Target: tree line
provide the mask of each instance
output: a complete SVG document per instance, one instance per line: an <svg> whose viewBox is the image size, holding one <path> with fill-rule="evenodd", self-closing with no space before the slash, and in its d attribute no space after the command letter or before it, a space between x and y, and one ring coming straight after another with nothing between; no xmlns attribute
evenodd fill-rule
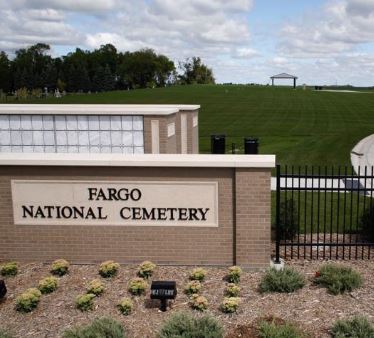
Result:
<svg viewBox="0 0 374 338"><path fill-rule="evenodd" d="M92 51L83 50L79 48L72 52L60 57L53 57L49 54L50 48L49 44L39 43L30 47L17 50L12 60L4 51L0 52L0 91L8 93L23 88L30 90L41 89L51 91L55 90L71 92L94 92L129 89L162 87L177 84L204 84L215 83L212 70L202 63L200 57L192 57L178 63L177 67L167 56L157 53L151 49L143 49L133 52L120 52L111 44L103 45L99 48Z"/></svg>

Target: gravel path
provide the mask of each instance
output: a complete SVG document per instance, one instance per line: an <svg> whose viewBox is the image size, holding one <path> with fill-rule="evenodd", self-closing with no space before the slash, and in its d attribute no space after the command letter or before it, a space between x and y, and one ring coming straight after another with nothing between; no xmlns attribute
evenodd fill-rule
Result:
<svg viewBox="0 0 374 338"><path fill-rule="evenodd" d="M128 318L119 313L115 305L121 298L128 295L126 289L127 283L136 273L136 266L122 266L119 275L110 280L104 280L106 287L105 293L95 300L95 310L87 312L81 312L74 307L75 296L85 292L87 282L98 277L97 266L90 265L72 266L69 275L62 277L57 291L49 295L42 296L41 301L36 310L28 314L21 314L14 310L14 298L27 288L36 286L39 279L48 275L49 266L41 264L27 264L21 266L20 273L15 277L5 278L9 291L7 297L0 305L0 328L8 329L17 337L41 337L45 338L60 337L65 329L78 324L86 324L94 318L102 316L110 316L122 322L128 333L128 337L138 338L142 337L154 337L160 325L171 313L181 310L191 311L188 306L188 299L183 293L183 287L187 280L190 267L158 267L153 279L177 280L179 294L171 309L167 313L162 313L148 301L150 295L134 299L135 310ZM363 287L349 294L334 296L328 294L326 290L313 285L311 280L321 263L317 261L296 261L288 263L304 274L308 281L306 287L292 294L260 294L255 290L264 272L244 272L240 283L242 303L237 314L229 316L222 313L218 309L223 297L225 283L223 279L226 273L226 268L207 268L208 273L202 293L210 303L208 312L217 317L224 325L226 333L232 332L237 326L253 323L257 318L271 315L293 322L310 333L311 337L329 337L328 331L335 320L356 315L366 315L374 322L374 261L350 261L342 263L360 271L364 278Z"/></svg>

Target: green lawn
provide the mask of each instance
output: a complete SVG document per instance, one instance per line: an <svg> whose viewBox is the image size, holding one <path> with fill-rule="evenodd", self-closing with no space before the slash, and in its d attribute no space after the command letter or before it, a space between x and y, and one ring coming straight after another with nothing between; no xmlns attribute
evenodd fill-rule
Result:
<svg viewBox="0 0 374 338"><path fill-rule="evenodd" d="M157 104L168 103L201 104L199 122L200 152L210 152L210 134L223 133L227 135L227 150L231 149L231 143L234 142L242 148L242 139L246 136L257 136L260 141L260 154L276 154L278 162L282 164L295 165L350 165L350 150L358 141L374 132L374 93L338 93L297 89L274 87L195 85L197 86L177 86L167 88L123 91L86 95L69 95L61 99L52 99L33 101L27 101L33 103L122 103Z"/></svg>

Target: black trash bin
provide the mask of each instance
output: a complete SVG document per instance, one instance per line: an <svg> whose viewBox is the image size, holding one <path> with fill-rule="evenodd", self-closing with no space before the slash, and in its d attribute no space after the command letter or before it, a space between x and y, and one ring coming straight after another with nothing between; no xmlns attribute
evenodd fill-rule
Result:
<svg viewBox="0 0 374 338"><path fill-rule="evenodd" d="M214 154L225 154L225 135L211 135L211 153Z"/></svg>
<svg viewBox="0 0 374 338"><path fill-rule="evenodd" d="M259 145L258 140L257 138L249 137L245 138L244 139L244 146L245 154L258 154L258 149Z"/></svg>

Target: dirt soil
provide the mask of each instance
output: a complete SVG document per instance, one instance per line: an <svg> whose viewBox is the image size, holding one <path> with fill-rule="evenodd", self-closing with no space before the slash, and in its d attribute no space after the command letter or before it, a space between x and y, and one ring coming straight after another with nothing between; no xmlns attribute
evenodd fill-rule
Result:
<svg viewBox="0 0 374 338"><path fill-rule="evenodd" d="M49 275L49 264L21 264L18 276L5 278L8 291L7 298L0 303L0 328L9 330L16 337L22 338L31 337L46 338L61 337L64 330L76 325L87 324L96 317L109 316L122 322L129 337L136 338L155 337L162 322L172 313L183 310L190 311L187 297L182 291L192 267L174 267L160 266L156 270L152 280L177 280L178 296L167 313L162 313L149 300L149 289L145 296L134 298L134 312L128 316L123 316L115 306L121 298L129 295L127 291L127 282L136 275L136 266L122 266L117 276L111 279L103 279L106 289L103 295L95 299L95 309L84 313L75 308L75 299L77 295L84 293L86 284L94 278L101 278L98 274L98 265L72 265L68 275L59 278L59 287L53 294L43 295L38 306L33 312L26 314L15 311L15 298L27 288L37 286L39 279ZM328 294L326 289L313 285L312 280L322 261L295 261L287 263L303 273L307 280L307 284L303 289L291 294L261 294L256 290L264 272L244 272L240 282L242 302L237 314L231 315L224 314L218 309L224 294L226 268L207 268L207 278L203 285L202 294L209 300L209 313L215 316L223 325L229 338L242 337L253 338L253 327L258 318L272 316L294 323L315 338L329 337L329 329L335 320L356 315L364 315L374 322L374 261L346 261L342 264L353 267L362 274L364 281L363 287L351 293L335 296Z"/></svg>

